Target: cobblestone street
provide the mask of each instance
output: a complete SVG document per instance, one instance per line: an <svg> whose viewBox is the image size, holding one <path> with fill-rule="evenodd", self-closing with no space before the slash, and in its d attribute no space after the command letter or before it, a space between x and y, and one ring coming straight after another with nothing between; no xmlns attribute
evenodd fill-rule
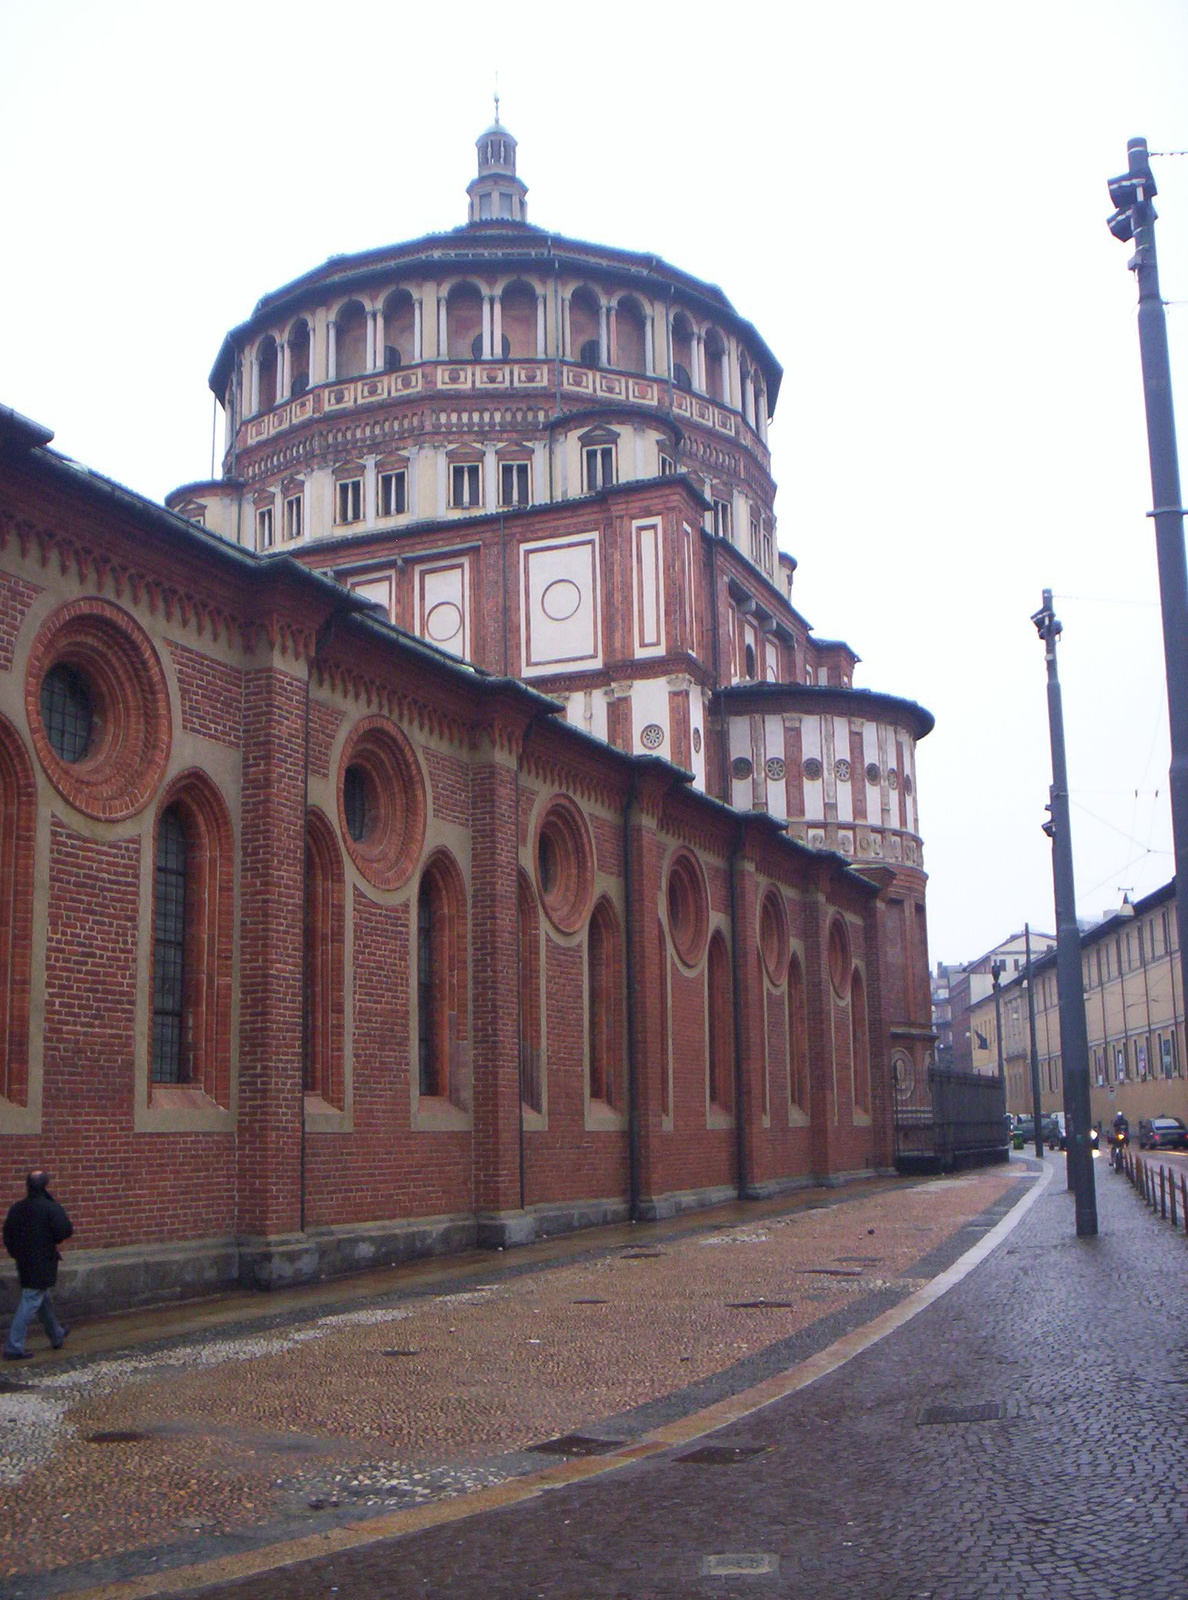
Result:
<svg viewBox="0 0 1188 1600"><path fill-rule="evenodd" d="M351 1284L326 1285L260 1321L267 1300L241 1297L215 1306L184 1309L77 1330L68 1361L45 1352L23 1369L7 1369L0 1398L0 1547L9 1596L32 1597L61 1593L358 1523L383 1513L417 1511L492 1485L515 1484L559 1459L531 1447L576 1430L630 1441L762 1382L904 1299L971 1242L1026 1187L1025 1165L945 1180L883 1182L805 1194L783 1202L691 1216L674 1223L576 1236L538 1249L420 1267L349 1303Z"/></svg>
<svg viewBox="0 0 1188 1600"><path fill-rule="evenodd" d="M1102 1231L1096 1240L1076 1241L1062 1158L1048 1157L1050 1180L1014 1231L961 1281L900 1329L815 1383L684 1449L463 1522L201 1591L204 1595L289 1600L326 1595L484 1595L500 1600L606 1598L628 1600L794 1596L799 1600L963 1600L986 1597L1080 1600L1107 1594L1171 1600L1185 1594L1188 1446L1182 1426L1188 1371L1184 1238L1148 1214L1129 1185L1096 1162Z"/></svg>

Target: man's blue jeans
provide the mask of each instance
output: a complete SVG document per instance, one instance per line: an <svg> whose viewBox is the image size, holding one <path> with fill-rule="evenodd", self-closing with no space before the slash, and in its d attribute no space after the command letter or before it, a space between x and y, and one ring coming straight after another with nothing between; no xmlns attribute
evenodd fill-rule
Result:
<svg viewBox="0 0 1188 1600"><path fill-rule="evenodd" d="M60 1346L65 1336L65 1331L56 1316L50 1291L26 1288L21 1290L21 1296L9 1332L6 1349L16 1354L23 1351L28 1327L36 1315L42 1323L53 1347Z"/></svg>

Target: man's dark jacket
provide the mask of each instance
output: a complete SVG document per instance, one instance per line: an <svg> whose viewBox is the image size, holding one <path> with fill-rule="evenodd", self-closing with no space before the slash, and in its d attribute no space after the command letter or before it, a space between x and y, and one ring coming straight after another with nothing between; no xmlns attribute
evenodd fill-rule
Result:
<svg viewBox="0 0 1188 1600"><path fill-rule="evenodd" d="M21 1289L48 1290L56 1284L59 1258L57 1246L72 1235L73 1228L65 1209L44 1189L15 1203L8 1212L3 1229L3 1240L6 1251L16 1260Z"/></svg>

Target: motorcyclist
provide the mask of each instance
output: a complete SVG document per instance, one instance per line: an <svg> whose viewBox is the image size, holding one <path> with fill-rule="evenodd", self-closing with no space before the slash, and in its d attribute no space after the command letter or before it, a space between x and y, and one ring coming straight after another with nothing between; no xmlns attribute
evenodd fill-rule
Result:
<svg viewBox="0 0 1188 1600"><path fill-rule="evenodd" d="M1111 1133L1112 1156L1115 1167L1121 1167L1122 1154L1129 1142L1129 1126L1128 1121L1123 1112L1119 1111L1114 1117Z"/></svg>

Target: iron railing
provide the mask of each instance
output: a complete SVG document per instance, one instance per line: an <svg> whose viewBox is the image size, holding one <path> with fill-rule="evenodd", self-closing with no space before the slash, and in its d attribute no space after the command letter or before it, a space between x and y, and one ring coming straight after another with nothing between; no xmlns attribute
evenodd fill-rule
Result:
<svg viewBox="0 0 1188 1600"><path fill-rule="evenodd" d="M897 1167L948 1171L959 1165L977 1165L1009 1159L1005 1104L1005 1084L996 1076L929 1067L926 1072L913 1071L907 1062L896 1062L894 1071L895 1155Z"/></svg>

